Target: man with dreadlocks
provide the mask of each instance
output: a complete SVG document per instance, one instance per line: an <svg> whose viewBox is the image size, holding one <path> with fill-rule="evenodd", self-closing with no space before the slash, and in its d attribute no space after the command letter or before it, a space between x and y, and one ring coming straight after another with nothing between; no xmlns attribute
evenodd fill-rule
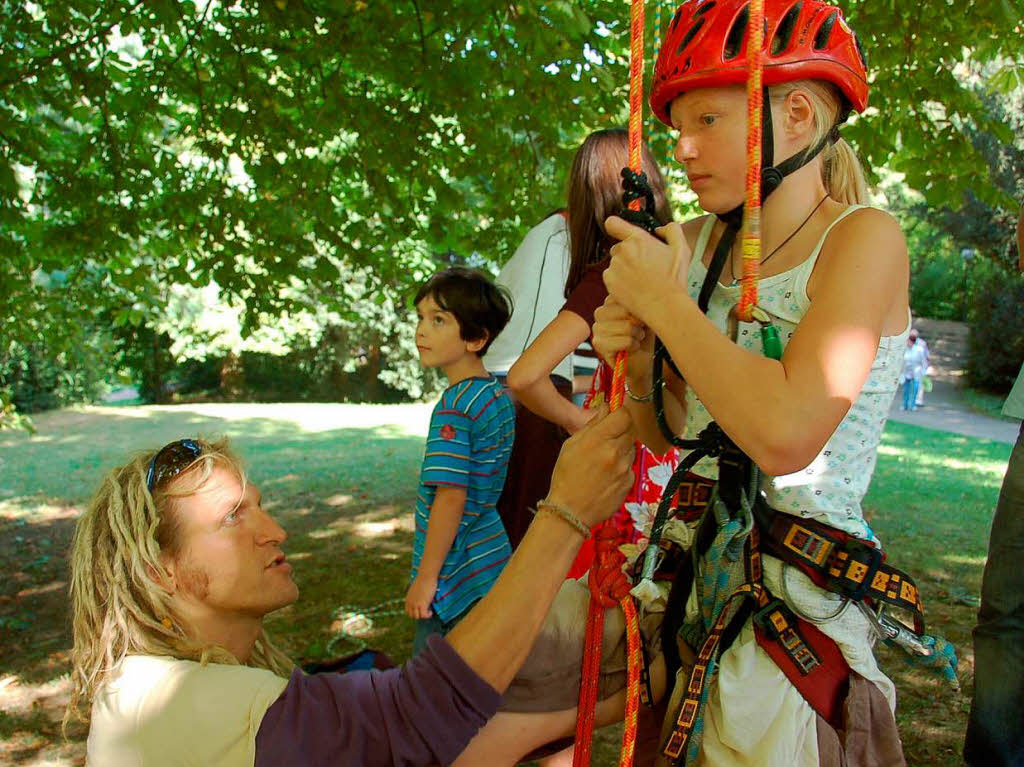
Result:
<svg viewBox="0 0 1024 767"><path fill-rule="evenodd" d="M617 511L632 482L633 445L626 411L599 415L565 444L554 470L548 498L495 586L446 638L432 637L425 651L400 670L304 675L270 640L263 629L264 615L294 602L299 594L283 549L286 533L263 508L260 491L249 481L228 443L183 439L144 453L109 472L77 525L70 564L74 641L72 661L73 692L68 715L90 720L88 763L99 766L190 765L237 767L294 765L419 765L451 763L498 706L500 695L525 658L543 618L589 528Z"/></svg>

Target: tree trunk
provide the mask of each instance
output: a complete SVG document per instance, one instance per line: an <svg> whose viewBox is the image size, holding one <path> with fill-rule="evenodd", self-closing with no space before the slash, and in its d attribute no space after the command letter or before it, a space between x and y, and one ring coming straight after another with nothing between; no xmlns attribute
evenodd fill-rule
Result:
<svg viewBox="0 0 1024 767"><path fill-rule="evenodd" d="M243 396L245 389L245 382L244 369L241 356L233 351L226 354L222 361L220 372L220 389L222 396L229 400L234 401L239 399Z"/></svg>

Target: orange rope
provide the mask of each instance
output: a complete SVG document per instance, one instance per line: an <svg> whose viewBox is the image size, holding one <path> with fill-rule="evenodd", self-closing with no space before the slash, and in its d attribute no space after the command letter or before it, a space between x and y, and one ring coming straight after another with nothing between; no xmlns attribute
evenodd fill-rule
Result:
<svg viewBox="0 0 1024 767"><path fill-rule="evenodd" d="M630 95L630 112L628 128L629 156L629 167L636 173L643 173L642 148L643 87L644 0L632 0L631 5ZM621 406L624 394L626 354L622 352L616 356L609 400L610 408L614 410ZM629 207L633 210L640 210L643 204L642 199L632 200Z"/></svg>
<svg viewBox="0 0 1024 767"><path fill-rule="evenodd" d="M618 549L618 535L611 523L605 522L595 528L595 558L590 572L589 583L591 595L587 621L580 693L578 705L573 767L590 767L595 710L602 649L604 611L620 602L627 621L627 647L634 648L629 653L627 671L627 706L620 767L632 764L636 738L641 655L637 614L629 594L630 584L621 569L625 559ZM630 109L629 130L629 165L637 174L643 171L642 154L643 74L644 0L632 0L631 13ZM610 409L615 410L621 406L624 397L626 354L622 352L616 356L609 396ZM630 203L630 209L639 211L644 201L638 199Z"/></svg>
<svg viewBox="0 0 1024 767"><path fill-rule="evenodd" d="M757 303L757 286L761 254L761 163L763 95L762 83L763 61L764 0L752 0L749 7L747 51L749 73L747 85L748 107L747 163L746 174L746 198L742 247L743 265L741 283L741 293L737 306L737 317L744 322L753 321L752 312Z"/></svg>
<svg viewBox="0 0 1024 767"><path fill-rule="evenodd" d="M632 597L628 594L621 601L626 623L627 651L627 690L622 751L619 763L620 767L630 767L634 757L640 700L641 669L644 661L641 646L638 615Z"/></svg>

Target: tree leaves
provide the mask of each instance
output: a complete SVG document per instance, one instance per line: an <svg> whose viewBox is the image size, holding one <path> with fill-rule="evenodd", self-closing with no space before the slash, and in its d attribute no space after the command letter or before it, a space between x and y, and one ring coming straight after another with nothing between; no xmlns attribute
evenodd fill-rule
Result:
<svg viewBox="0 0 1024 767"><path fill-rule="evenodd" d="M297 280L344 297L338 262L371 269L381 289L399 294L430 265L432 255L452 251L500 262L511 253L527 226L564 202L564 183L571 152L590 129L625 124L628 74L628 5L610 0L407 0L391 3L278 0L253 4L76 0L43 4L6 3L0 29L0 240L1 319L43 314L46 304L28 280L36 265L67 268L71 284L86 280L85 262L104 270L104 287L89 298L116 307L146 307L171 284L216 282L226 294L242 298L253 317L282 310L282 290ZM991 82L1004 89L1019 81L1022 55L1021 0L970 0L953 7L943 0L907 4L851 0L847 13L869 50L875 111L844 130L871 166L899 168L932 204L957 204L967 188L992 201L989 167L963 128L969 125L1010 142L1008 127L988 117L966 72L1000 61ZM649 0L648 58L654 60L651 29L660 0ZM143 308L116 315L146 321ZM19 168L28 169L33 183L23 186Z"/></svg>

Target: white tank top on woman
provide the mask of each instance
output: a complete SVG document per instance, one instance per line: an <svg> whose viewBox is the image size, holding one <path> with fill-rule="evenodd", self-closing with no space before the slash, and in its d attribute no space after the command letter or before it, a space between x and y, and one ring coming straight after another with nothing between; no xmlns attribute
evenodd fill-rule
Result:
<svg viewBox="0 0 1024 767"><path fill-rule="evenodd" d="M818 520L862 539L877 540L862 515L861 500L866 492L875 467L876 453L903 363L903 352L910 329L909 312L907 326L898 336L882 336L867 381L847 414L814 460L803 470L784 476L763 478L762 488L770 505L781 511ZM787 345L797 325L810 307L807 284L826 238L836 223L863 206L855 205L848 208L826 229L808 258L790 270L761 279L758 283L758 305L769 313L779 329L783 348ZM696 301L707 272L702 260L716 220L710 215L699 234L688 275L688 292ZM718 284L710 299L707 317L725 332L728 314L739 298L741 287ZM694 438L713 419L691 388L686 393L687 417L683 437ZM740 323L737 341L743 347L761 354L760 326L756 323ZM696 464L693 471L701 476L717 478L717 462L706 458Z"/></svg>

